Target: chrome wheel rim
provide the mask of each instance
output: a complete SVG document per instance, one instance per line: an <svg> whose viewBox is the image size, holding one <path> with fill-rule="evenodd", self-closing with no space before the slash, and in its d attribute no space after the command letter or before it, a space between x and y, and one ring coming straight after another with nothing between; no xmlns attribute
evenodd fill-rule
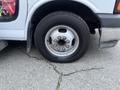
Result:
<svg viewBox="0 0 120 90"><path fill-rule="evenodd" d="M79 37L75 30L72 28L68 26L64 25L57 25L59 26L55 26L50 29L47 33L45 37L45 45L48 51L52 54L56 56L63 57L71 55L78 49L79 43Z"/></svg>

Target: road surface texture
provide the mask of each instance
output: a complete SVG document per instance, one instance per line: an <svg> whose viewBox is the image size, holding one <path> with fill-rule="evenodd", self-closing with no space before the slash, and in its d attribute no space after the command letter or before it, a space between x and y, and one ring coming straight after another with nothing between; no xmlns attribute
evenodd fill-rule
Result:
<svg viewBox="0 0 120 90"><path fill-rule="evenodd" d="M26 52L25 43L19 43L15 44L16 42L0 52L0 90L120 90L120 43L115 47L114 48L104 49L99 49L98 46L98 35L92 35L91 38L91 43L88 51L86 55L78 61L73 63L66 64L62 64L52 63L44 59L38 52L35 48L32 48L32 50L29 54L27 53Z"/></svg>

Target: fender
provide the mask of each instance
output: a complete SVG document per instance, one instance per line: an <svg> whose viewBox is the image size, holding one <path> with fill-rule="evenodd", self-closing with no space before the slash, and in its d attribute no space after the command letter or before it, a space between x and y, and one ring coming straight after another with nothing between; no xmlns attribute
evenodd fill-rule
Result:
<svg viewBox="0 0 120 90"><path fill-rule="evenodd" d="M27 33L29 25L29 23L35 11L40 7L45 4L56 0L38 0L31 8L31 9L28 13L28 15L26 23L26 31L25 29L26 32L25 33L27 39ZM94 12L99 12L99 10L88 0L71 0L82 4L83 4L88 7ZM69 0L68 1L69 3Z"/></svg>
<svg viewBox="0 0 120 90"><path fill-rule="evenodd" d="M37 9L46 4L45 4L53 1L55 1L55 0L39 0L39 1L35 2L35 4L31 7L31 9L28 11L28 16L27 16L26 25L25 25L25 38L27 40L27 52L30 52L30 50L32 45L31 44L32 44L32 39L31 40L32 36L31 36L32 31L30 30L31 29L31 19L33 15ZM88 7L88 8L90 8L94 13L100 11L89 0L71 0L82 4ZM69 2L69 0L68 1ZM57 0L56 0L57 1Z"/></svg>

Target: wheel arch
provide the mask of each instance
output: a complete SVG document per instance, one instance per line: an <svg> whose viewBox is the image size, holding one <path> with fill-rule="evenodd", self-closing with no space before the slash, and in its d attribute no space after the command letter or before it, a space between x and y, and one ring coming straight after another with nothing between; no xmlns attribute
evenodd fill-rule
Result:
<svg viewBox="0 0 120 90"><path fill-rule="evenodd" d="M72 12L80 16L86 21L86 20L91 21L95 24L95 25L94 29L97 25L97 27L100 27L100 20L99 18L95 13L97 10L91 3L84 0L65 0L67 1L63 0L42 0L38 2L33 6L33 7L28 14L27 22L26 24L26 28L27 32L26 30L27 40L27 46L30 48L32 41L32 36L34 33L36 27L40 20L50 13L57 11L65 11ZM82 15L81 13L82 11ZM33 25L34 24L36 25ZM28 50L29 52L29 49Z"/></svg>

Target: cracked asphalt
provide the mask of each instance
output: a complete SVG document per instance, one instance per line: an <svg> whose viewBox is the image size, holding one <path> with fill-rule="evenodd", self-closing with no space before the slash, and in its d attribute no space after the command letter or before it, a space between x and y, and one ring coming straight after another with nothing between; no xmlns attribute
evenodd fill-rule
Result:
<svg viewBox="0 0 120 90"><path fill-rule="evenodd" d="M0 52L0 90L120 90L120 43L115 47L107 49L99 49L98 46L98 35L92 35L91 38L91 43L88 51L86 55L82 58L76 62L67 64L62 64L54 63L50 62L43 58L35 48L32 48L32 50L30 53L26 53L25 43L24 42L22 43L14 42L7 47L7 48Z"/></svg>

